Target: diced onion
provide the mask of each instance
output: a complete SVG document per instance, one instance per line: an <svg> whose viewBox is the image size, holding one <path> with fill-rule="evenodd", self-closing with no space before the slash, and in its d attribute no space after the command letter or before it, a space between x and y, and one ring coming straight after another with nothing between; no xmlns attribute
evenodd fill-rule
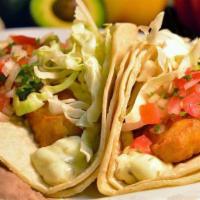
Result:
<svg viewBox="0 0 200 200"><path fill-rule="evenodd" d="M159 95L155 93L155 94L152 95L148 100L149 103L153 103L157 102L160 98L160 96Z"/></svg>
<svg viewBox="0 0 200 200"><path fill-rule="evenodd" d="M15 93L15 88L12 89L6 93L6 97L10 98L14 98L13 97Z"/></svg>
<svg viewBox="0 0 200 200"><path fill-rule="evenodd" d="M2 110L2 112L8 116L11 116L13 113L14 112L12 106L10 105L5 106Z"/></svg>
<svg viewBox="0 0 200 200"><path fill-rule="evenodd" d="M12 90L11 89L16 78L20 70L20 68L18 64L16 63L15 63L12 68L12 70L11 70L7 79L5 83L5 87L6 91Z"/></svg>
<svg viewBox="0 0 200 200"><path fill-rule="evenodd" d="M29 61L29 62L27 63L32 64L38 61L38 60L37 56L32 56Z"/></svg>
<svg viewBox="0 0 200 200"><path fill-rule="evenodd" d="M164 108L166 107L168 101L165 99L162 98L160 99L159 100L157 103L159 107Z"/></svg>
<svg viewBox="0 0 200 200"><path fill-rule="evenodd" d="M2 68L2 73L7 77L8 76L15 66L15 62L12 60L10 59L6 62L5 62L4 66Z"/></svg>
<svg viewBox="0 0 200 200"><path fill-rule="evenodd" d="M27 56L27 52L21 47L23 46L17 45L13 45L12 50L11 48L11 53L15 58L16 56L18 60L22 58Z"/></svg>

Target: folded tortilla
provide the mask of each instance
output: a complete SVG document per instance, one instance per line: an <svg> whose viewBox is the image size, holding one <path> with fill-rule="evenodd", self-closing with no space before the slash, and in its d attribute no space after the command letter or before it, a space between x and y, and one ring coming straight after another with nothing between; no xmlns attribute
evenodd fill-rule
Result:
<svg viewBox="0 0 200 200"><path fill-rule="evenodd" d="M114 96L116 97L111 101L111 96L113 96L113 89L115 84L119 85L123 72L120 64L127 51L136 43L135 39L138 33L136 26L131 24L117 24L111 27L112 33L110 52L107 52L106 58L104 63L107 69L107 78L103 95L102 115L101 122L101 130L98 150L94 157L93 161L91 163L82 173L72 180L69 180L59 185L51 186L45 183L32 165L30 157L38 148L38 147L32 137L30 131L24 127L13 124L9 122L0 122L0 140L2 141L0 144L0 161L32 187L47 196L54 197L65 197L74 195L82 191L96 179L99 165L105 153L105 148L108 138L109 130L111 126L111 120L116 106L117 92ZM78 0L77 1L79 12L83 14L85 18L93 23L89 14L82 2ZM118 79L115 78L118 73Z"/></svg>
<svg viewBox="0 0 200 200"><path fill-rule="evenodd" d="M132 124L131 130L141 128L144 124L140 121L139 105L143 105L144 101L143 96L144 92L151 92L151 88L156 88L159 84L163 85L167 82L171 82L176 77L181 76L185 69L196 64L200 56L199 52L200 44L198 40L188 43L180 37L172 35L168 32L162 30L158 31L160 27L156 28L155 24L159 24L162 20L159 15L150 25L151 31L145 33L146 37L141 39L134 47L131 51L128 51L120 66L123 71L123 75L120 79L120 84L115 86L113 94L116 93L117 98L113 97L112 101L116 102L115 112L112 119L111 126L108 133L109 137L104 156L99 171L97 182L98 189L102 194L109 195L116 195L162 187L188 184L200 181L199 171L200 169L200 156L197 156L185 162L177 164L157 178L153 179L148 179L131 184L127 184L123 181L119 180L115 175L117 167L117 159L122 153L121 140L121 136L123 133L123 124L127 116L131 116L135 123ZM146 74L145 69L141 67L149 60L155 63L155 73ZM174 40L177 46L182 44L182 48L178 48L173 51L168 40L170 37ZM172 63L173 57L179 57L179 59ZM164 46L160 45L165 39L166 45ZM149 27L143 27L143 30L149 30ZM142 78L145 73L145 79Z"/></svg>

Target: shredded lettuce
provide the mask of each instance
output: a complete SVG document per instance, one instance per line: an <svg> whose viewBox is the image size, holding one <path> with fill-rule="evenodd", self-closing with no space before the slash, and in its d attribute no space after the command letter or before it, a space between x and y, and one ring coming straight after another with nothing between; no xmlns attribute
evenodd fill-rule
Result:
<svg viewBox="0 0 200 200"><path fill-rule="evenodd" d="M155 77L154 77L145 83L141 88L139 92L131 110L127 114L125 118L125 124L132 124L132 126L135 129L142 127L144 125L141 120L140 111L139 109L141 105L147 104L146 103L146 97L149 94L155 93L158 88L159 90L159 87L167 83L171 83L177 75L177 72L173 71L173 72L161 74L159 76Z"/></svg>
<svg viewBox="0 0 200 200"><path fill-rule="evenodd" d="M65 54L62 51L59 44L54 42L53 42L50 47L48 46L43 46L36 51L36 55L38 56L39 61L42 66L44 65L45 66L50 60L54 65L52 66L52 70L65 69L77 71L79 71L81 70L83 66L82 64L82 60L81 56L77 50L76 44L74 44L72 49L69 53Z"/></svg>
<svg viewBox="0 0 200 200"><path fill-rule="evenodd" d="M13 101L13 106L15 111L18 116L22 116L23 115L34 111L38 109L44 105L44 101L47 101L50 97L51 99L52 95L64 90L68 88L73 82L76 78L77 77L77 73L75 72L70 75L72 76L67 77L61 84L52 86L45 86L41 89L40 93L38 92L33 92L29 94L25 100L20 100L18 95L15 95Z"/></svg>
<svg viewBox="0 0 200 200"><path fill-rule="evenodd" d="M86 53L94 55L95 54L96 46L97 48L97 43L96 39L95 34L90 31L86 29L85 25L82 23L77 23L72 26L72 37L79 43L82 48L82 52L83 51Z"/></svg>
<svg viewBox="0 0 200 200"><path fill-rule="evenodd" d="M57 85L48 85L44 86L41 90L42 92L44 91L48 91L54 94L58 93L70 87L71 85L76 79L78 75L78 73L77 72L73 72L69 77L65 78L65 80L59 84Z"/></svg>
<svg viewBox="0 0 200 200"><path fill-rule="evenodd" d="M91 96L87 89L85 85L75 82L68 88L73 92L73 94L76 98L77 99L78 99L89 104L91 103Z"/></svg>
<svg viewBox="0 0 200 200"><path fill-rule="evenodd" d="M82 152L86 157L87 162L89 162L91 159L95 151L97 150L98 146L98 134L100 130L100 125L98 124L93 124L93 126L92 127L88 127L84 130L82 135L81 138L81 143L80 152Z"/></svg>
<svg viewBox="0 0 200 200"><path fill-rule="evenodd" d="M87 119L88 123L93 123L97 121L99 117L101 112L102 96L103 89L102 86L102 69L95 58L88 55L84 55L84 63L87 68L86 69L85 75L84 77L88 88L92 97L92 103L88 109L85 116Z"/></svg>
<svg viewBox="0 0 200 200"><path fill-rule="evenodd" d="M17 116L21 116L27 113L33 112L34 111L38 109L44 105L44 103L42 99L40 94L35 92L33 92L25 99L27 100L20 101L19 97L16 95L14 96L13 101L13 106Z"/></svg>
<svg viewBox="0 0 200 200"><path fill-rule="evenodd" d="M75 124L77 124L77 123L81 117L86 111L89 105L84 102L73 99L59 100L57 96L52 97L54 98L50 98L48 99L49 105L49 109L51 113L55 114L59 114L63 113L68 120Z"/></svg>

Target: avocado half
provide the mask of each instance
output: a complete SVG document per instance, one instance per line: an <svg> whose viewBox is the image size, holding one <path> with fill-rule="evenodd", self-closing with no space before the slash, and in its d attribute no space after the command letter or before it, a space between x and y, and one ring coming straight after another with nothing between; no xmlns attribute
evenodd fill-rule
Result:
<svg viewBox="0 0 200 200"><path fill-rule="evenodd" d="M31 0L30 7L31 14L35 23L41 26L50 27L67 27L71 26L73 19L74 10L76 5L75 0ZM102 0L83 0L90 12L96 23L99 27L103 25L105 18L104 12L104 8Z"/></svg>

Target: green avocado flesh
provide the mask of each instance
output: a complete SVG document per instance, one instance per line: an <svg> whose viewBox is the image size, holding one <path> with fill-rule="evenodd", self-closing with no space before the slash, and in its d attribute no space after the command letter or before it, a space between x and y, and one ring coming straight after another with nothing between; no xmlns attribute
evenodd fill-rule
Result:
<svg viewBox="0 0 200 200"><path fill-rule="evenodd" d="M31 0L30 8L31 12L31 14L36 24L47 27L66 27L70 26L72 21L73 21L73 16L75 8L76 5L75 0ZM95 21L98 26L102 26L104 22L105 17L104 14L104 9L103 5L102 0L83 0L83 1L86 5Z"/></svg>

